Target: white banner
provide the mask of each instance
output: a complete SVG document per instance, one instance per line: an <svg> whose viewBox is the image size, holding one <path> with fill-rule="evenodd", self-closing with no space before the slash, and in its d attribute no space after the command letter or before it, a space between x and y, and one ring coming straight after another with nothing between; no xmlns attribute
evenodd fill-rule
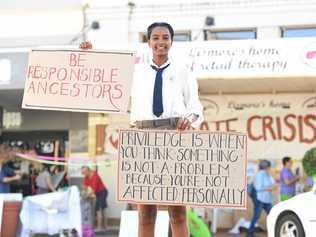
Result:
<svg viewBox="0 0 316 237"><path fill-rule="evenodd" d="M316 38L287 39L282 38L278 39L252 40L217 41L174 43L171 49L171 58L181 62L185 61L188 67L200 78L235 78L280 77L293 77L316 76ZM147 44L138 47L136 62L148 62L151 58L151 53Z"/></svg>

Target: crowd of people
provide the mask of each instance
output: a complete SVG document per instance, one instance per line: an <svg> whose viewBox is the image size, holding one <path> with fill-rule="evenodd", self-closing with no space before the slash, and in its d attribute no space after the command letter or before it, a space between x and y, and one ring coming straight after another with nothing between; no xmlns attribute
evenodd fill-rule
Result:
<svg viewBox="0 0 316 237"><path fill-rule="evenodd" d="M67 188L68 184L68 179L66 170L62 167L51 164L41 163L41 161L36 162L24 160L16 157L16 153L13 148L5 144L0 144L0 194L20 192L25 196L43 194L59 191L57 190ZM82 166L81 172L83 177L83 179L81 187L82 193L85 193L85 197L92 201L94 205L92 212L96 214L96 223L97 227L96 230L104 230L107 226L107 222L105 210L108 207L107 202L108 190L98 173L97 170L94 170L87 166ZM27 162L28 166L28 170L26 171L21 169L21 163ZM32 150L32 151L26 153L36 158L36 153ZM58 176L58 181L57 183L53 177ZM26 179L26 183L22 181Z"/></svg>

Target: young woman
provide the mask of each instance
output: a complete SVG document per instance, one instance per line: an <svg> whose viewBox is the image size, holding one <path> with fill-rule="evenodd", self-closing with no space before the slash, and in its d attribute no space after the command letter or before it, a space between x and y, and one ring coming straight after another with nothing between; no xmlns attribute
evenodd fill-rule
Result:
<svg viewBox="0 0 316 237"><path fill-rule="evenodd" d="M147 30L148 45L152 51L152 59L150 62L136 65L133 82L131 97L131 114L130 119L132 126L141 129L178 129L183 130L192 128L198 128L203 120L202 113L203 109L198 97L198 88L196 79L192 77L188 69L178 61L172 61L169 57L169 51L172 46L173 41L174 31L170 24L163 22L157 22L150 25ZM154 230L157 211L157 205L152 205L138 204L139 218L139 237L154 237ZM173 237L185 237L189 236L186 216L186 206L168 206L168 210L170 218ZM90 43L84 42L80 47L86 49L92 48Z"/></svg>
<svg viewBox="0 0 316 237"><path fill-rule="evenodd" d="M131 123L140 129L178 129L183 130L193 127L197 128L203 120L202 107L198 97L198 88L196 79L191 76L188 69L180 62L172 61L169 57L169 51L172 46L173 41L174 31L170 24L163 22L157 22L150 25L147 30L148 45L152 51L152 61L139 65L135 68L135 74L133 80L131 114ZM139 237L153 237L157 208L153 205L143 205L138 205L139 215ZM170 218L173 237L184 237L188 236L188 231L185 206L168 206L168 210Z"/></svg>

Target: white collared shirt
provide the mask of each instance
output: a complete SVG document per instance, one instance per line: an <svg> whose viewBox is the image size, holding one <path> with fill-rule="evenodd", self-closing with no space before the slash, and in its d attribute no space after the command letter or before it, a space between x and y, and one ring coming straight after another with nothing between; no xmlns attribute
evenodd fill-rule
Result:
<svg viewBox="0 0 316 237"><path fill-rule="evenodd" d="M131 117L130 115L131 124L134 125L136 121L147 120L162 119L176 117L187 117L193 113L199 116L197 120L192 125L192 127L197 128L203 120L203 108L198 97L198 87L196 79L184 65L180 66L169 60L167 62L160 66L160 68L170 64L163 72L162 76L163 80L162 92L163 102L163 113L159 118L154 115L152 107L153 105L153 95L156 72L151 66L152 65L159 67L153 63L151 64L145 63L136 65L134 75L131 96Z"/></svg>

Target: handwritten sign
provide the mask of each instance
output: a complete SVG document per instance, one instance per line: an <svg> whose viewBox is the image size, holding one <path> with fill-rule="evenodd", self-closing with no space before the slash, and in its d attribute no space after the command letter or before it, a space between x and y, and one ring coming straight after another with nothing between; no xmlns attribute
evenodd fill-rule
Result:
<svg viewBox="0 0 316 237"><path fill-rule="evenodd" d="M32 50L29 55L29 61L26 74L27 79L25 85L22 108L31 109L60 110L69 111L96 112L127 112L134 67L134 53L126 51L115 51L111 52L71 50Z"/></svg>
<svg viewBox="0 0 316 237"><path fill-rule="evenodd" d="M118 194L118 200L138 203L151 204L204 206L241 209L246 209L246 173L247 151L247 139L246 135L239 133L229 133L198 131L187 131L183 132L162 130L120 130L119 137Z"/></svg>

